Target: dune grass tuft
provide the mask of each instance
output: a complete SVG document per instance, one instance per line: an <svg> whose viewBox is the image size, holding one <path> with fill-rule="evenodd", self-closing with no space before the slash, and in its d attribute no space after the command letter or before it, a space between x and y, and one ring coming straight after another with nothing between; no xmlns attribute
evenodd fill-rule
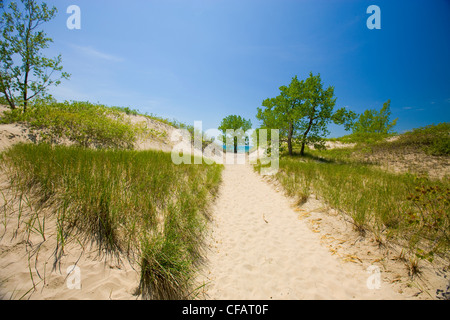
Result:
<svg viewBox="0 0 450 320"><path fill-rule="evenodd" d="M155 151L101 150L62 146L19 144L1 154L1 169L6 172L17 197L32 196L34 208L50 207L56 219L58 239L56 258L64 252L65 244L74 239L83 243L96 243L100 254L108 254L117 257L126 257L140 265L140 279L139 292L143 298L158 299L187 299L191 293L191 283L195 268L201 259L202 231L208 218L208 204L216 192L221 179L222 165L173 165L170 153ZM42 220L32 225L44 225ZM45 230L40 231L45 240ZM30 226L30 233L37 228Z"/></svg>

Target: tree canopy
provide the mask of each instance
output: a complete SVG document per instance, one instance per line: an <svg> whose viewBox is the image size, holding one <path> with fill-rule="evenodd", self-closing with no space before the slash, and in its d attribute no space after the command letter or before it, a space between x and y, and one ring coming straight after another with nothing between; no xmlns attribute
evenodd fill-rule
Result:
<svg viewBox="0 0 450 320"><path fill-rule="evenodd" d="M390 120L391 111L390 110L390 99L384 103L382 108L378 111L374 109L370 109L359 115L358 121L355 122L353 126L353 133L360 134L379 134L384 135L392 133L392 129L396 124L398 119Z"/></svg>
<svg viewBox="0 0 450 320"><path fill-rule="evenodd" d="M243 143L243 141L248 139L248 136L246 135L252 126L250 119L248 121L240 116L236 115L229 115L223 119L218 129L223 133L222 139L223 143L226 143L233 138L234 152L237 153L237 147L239 143Z"/></svg>
<svg viewBox="0 0 450 320"><path fill-rule="evenodd" d="M23 104L23 110L26 111L28 103L31 99L39 97L46 97L47 88L52 85L58 85L62 79L69 79L69 73L62 72L61 55L54 58L47 58L42 54L42 50L47 48L52 41L41 28L41 25L53 19L57 12L56 7L49 8L46 3L39 4L34 0L20 0L20 5L12 1L7 8L2 6L3 12L0 18L0 23L2 36L0 40L0 92L13 110L19 103ZM60 73L60 77L54 78L55 71Z"/></svg>
<svg viewBox="0 0 450 320"><path fill-rule="evenodd" d="M350 129L355 118L356 114L351 111L341 108L334 113L333 110L337 100L334 96L334 87L330 86L324 90L320 74L314 76L312 71L307 79L299 81L296 75L288 86L280 86L280 93L277 97L265 99L262 103L262 108L258 108L257 119L262 121L261 128L270 129L280 129L280 137L287 141L289 154L293 155L293 140L296 139L301 143L301 154L304 154L305 146L310 143L318 147L323 147L324 140L323 139L329 132L327 129L328 124L332 121L337 124L344 125L347 131Z"/></svg>

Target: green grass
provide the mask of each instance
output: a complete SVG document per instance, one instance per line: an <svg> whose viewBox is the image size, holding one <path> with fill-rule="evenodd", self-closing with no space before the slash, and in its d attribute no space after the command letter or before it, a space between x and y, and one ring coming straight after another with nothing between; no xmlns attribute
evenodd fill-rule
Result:
<svg viewBox="0 0 450 320"><path fill-rule="evenodd" d="M345 143L356 143L371 144L379 142L394 135L395 134L375 133L354 133L347 135L337 138L328 138L327 140L331 141L335 141Z"/></svg>
<svg viewBox="0 0 450 320"><path fill-rule="evenodd" d="M375 147L379 149L383 148L389 150L402 148L419 149L430 155L437 156L446 156L450 155L450 123L441 123L437 125L431 125L424 127L414 129L399 136L400 137L396 140L390 143L384 142Z"/></svg>
<svg viewBox="0 0 450 320"><path fill-rule="evenodd" d="M128 107L121 107L114 106L109 108L116 111L122 112L128 115L138 115L146 117L150 119L156 120L179 129L187 129L192 135L194 132L194 127L181 122L175 119L163 118L165 117L158 116L152 113L148 114L149 113L142 113L138 110L136 109L132 109Z"/></svg>
<svg viewBox="0 0 450 320"><path fill-rule="evenodd" d="M124 115L140 116L160 122L178 129L186 129L191 135L192 142L194 142L195 127L173 119L165 118L152 114L143 114L136 109L132 109L128 107L108 106L88 102L74 101L57 102L50 99L43 101L37 100L32 103L25 114L20 106L13 110L7 110L0 118L0 124L23 122L29 124L33 133L39 133L41 141L53 143L61 139L67 139L73 143L84 147L107 148L122 148L131 149L139 136L156 137L165 137L167 133L148 128L142 124L132 124ZM202 149L211 143L211 138L203 136ZM7 105L7 102L0 99L0 104Z"/></svg>
<svg viewBox="0 0 450 320"><path fill-rule="evenodd" d="M158 299L180 299L189 298L191 293L191 282L195 269L201 258L202 232L208 217L208 204L217 191L221 176L222 165L173 165L170 154L156 151L102 150L60 146L19 144L1 154L1 169L6 172L16 196L20 198L30 197L38 213L40 208L49 207L56 219L58 242L55 257L61 257L67 242L78 241L83 244L95 242L100 250L114 256L125 256L134 261L140 266L140 280L139 291L143 298ZM45 238L44 219L36 214L27 221L28 232L39 232Z"/></svg>
<svg viewBox="0 0 450 320"><path fill-rule="evenodd" d="M404 246L415 259L425 259L432 260L435 255L448 256L450 245L450 182L447 177L441 181L434 181L408 174L395 174L383 171L373 166L355 161L345 159L350 150L330 150L327 158L327 151L308 153L306 157L292 156L283 156L280 160L280 169L276 177L286 190L287 194L297 198L300 203L305 202L312 192L323 199L327 204L352 218L355 228L363 235L368 231L372 232L380 243L387 241L394 241ZM254 167L259 170L261 165Z"/></svg>
<svg viewBox="0 0 450 320"><path fill-rule="evenodd" d="M386 139L395 136L395 134L360 133L355 133L338 138L329 138L328 141L336 141L344 143L357 143L357 149L367 149L371 152L392 151L398 151L403 149L418 150L424 151L427 154L435 156L445 156L450 155L450 123L443 122L436 125L430 125L423 127L417 128L399 135L397 140L387 142Z"/></svg>
<svg viewBox="0 0 450 320"><path fill-rule="evenodd" d="M85 147L108 148L124 148L131 149L139 134L144 133L144 127L132 124L124 116L124 112L128 111L120 108L110 108L100 104L94 104L87 102L66 102L62 103L53 102L51 103L37 103L30 107L26 113L23 113L21 108L6 111L0 119L0 123L8 123L25 122L29 124L32 131L40 134L42 140L48 142L53 142L59 139L66 139L78 145ZM156 131L147 129L147 134L158 135Z"/></svg>

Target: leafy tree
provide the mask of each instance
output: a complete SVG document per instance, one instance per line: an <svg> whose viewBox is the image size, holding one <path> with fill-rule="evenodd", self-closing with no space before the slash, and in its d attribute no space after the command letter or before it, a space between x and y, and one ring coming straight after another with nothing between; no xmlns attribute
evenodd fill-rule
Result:
<svg viewBox="0 0 450 320"><path fill-rule="evenodd" d="M398 118L393 120L391 123L390 118L391 113L390 109L390 100L386 101L380 111L375 110L373 109L367 110L359 116L358 121L355 122L353 126L353 133L360 134L376 134L385 135L393 132L392 128L396 125Z"/></svg>
<svg viewBox="0 0 450 320"><path fill-rule="evenodd" d="M321 80L320 74L314 76L311 72L309 76L306 80L299 81L296 75L292 80L289 86L280 86L280 96L264 100L262 104L263 108L258 108L257 118L263 122L262 127L267 129L271 128L280 130L280 136L287 141L289 154L293 154L292 148L294 139L298 139L301 144L301 155L304 155L305 146L309 143L314 144L317 148L323 147L324 142L322 138L328 134L327 126L331 120L336 124L345 125L346 130L350 129L355 118L356 114L351 111L342 108L333 113L333 111L336 101L334 97L334 88L330 86L326 89L323 89L323 84Z"/></svg>
<svg viewBox="0 0 450 320"><path fill-rule="evenodd" d="M11 109L15 109L18 103L23 103L23 111L26 112L29 101L36 97L45 97L47 88L53 85L59 85L62 79L69 79L69 73L62 72L61 59L61 54L55 58L46 58L41 51L49 47L49 43L54 42L40 29L41 25L55 17L57 11L55 7L49 8L46 3L39 4L34 0L21 0L21 9L16 2L11 2L6 11L5 7L0 19L2 37L0 41L0 91L7 101ZM60 72L61 76L55 79L51 77L56 72Z"/></svg>
<svg viewBox="0 0 450 320"><path fill-rule="evenodd" d="M218 129L222 131L223 137L222 135L222 140L225 144L227 138L233 138L234 149L234 153L238 153L237 152L238 141L247 140L248 136L246 135L252 126L250 119L248 121L240 116L234 115L229 115L223 119Z"/></svg>
<svg viewBox="0 0 450 320"><path fill-rule="evenodd" d="M296 75L292 80L289 86L280 86L280 95L274 98L265 99L262 103L262 105L265 109L258 108L257 119L262 120L263 124L262 128L268 129L272 129L276 128L280 130L280 137L284 137L288 144L289 154L292 154L292 141L294 134L298 128L299 111L303 106L305 102L305 85L303 80L300 82Z"/></svg>

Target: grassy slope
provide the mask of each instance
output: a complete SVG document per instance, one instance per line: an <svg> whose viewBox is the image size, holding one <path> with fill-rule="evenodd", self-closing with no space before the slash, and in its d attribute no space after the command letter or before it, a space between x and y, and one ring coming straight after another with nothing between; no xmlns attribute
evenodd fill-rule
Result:
<svg viewBox="0 0 450 320"><path fill-rule="evenodd" d="M435 156L446 156L450 155L450 123L440 123L436 125L430 125L425 127L417 128L403 134L397 136L393 134L388 135L374 134L352 134L338 138L328 139L331 141L336 141L344 143L357 143L361 146L372 147L374 151L384 150L389 151L397 151L402 149L406 149L425 152L427 154ZM390 141L386 141L387 138L395 138Z"/></svg>
<svg viewBox="0 0 450 320"><path fill-rule="evenodd" d="M21 109L17 109L8 111L3 114L0 120L3 124L19 122L26 123L32 131L40 135L40 141L54 143L54 142L67 141L71 143L85 147L106 148L123 148L130 149L140 133L143 133L143 128L139 126L133 125L125 118L123 113L115 109L98 104L94 104L87 102L66 102L62 103L42 104L35 105L24 114Z"/></svg>
<svg viewBox="0 0 450 320"><path fill-rule="evenodd" d="M59 146L23 144L16 145L1 154L1 169L7 173L12 188L18 197L33 196L35 208L50 206L57 221L58 233L57 258L64 252L64 244L75 239L81 243L95 241L101 251L134 260L140 267L140 292L144 298L163 299L189 298L191 281L195 268L201 255L202 231L206 221L208 205L217 190L221 177L222 165L173 165L170 153L154 151L135 151L129 150L141 128L133 126L123 118L118 110L88 103L66 103L42 106L22 115L16 112L9 113L2 118L2 122L26 121L37 130L46 130L50 140L64 136L79 146ZM45 235L39 215L30 220L28 232L41 232L45 240Z"/></svg>
<svg viewBox="0 0 450 320"><path fill-rule="evenodd" d="M420 152L425 149L429 152L439 153L443 157L448 157L448 124L437 127L429 127L416 130L400 137L392 144L382 142L373 144L360 144L353 148L327 150L323 151L309 150L305 157L284 155L280 161L280 169L276 177L290 195L298 198L299 202L305 201L310 194L314 193L323 199L331 206L351 216L356 229L363 234L367 231L374 233L381 243L387 240L401 243L410 254L412 264L417 265L418 260L425 259L432 260L435 255L440 255L448 258L450 246L450 182L449 177L433 180L413 173L397 174L385 171L352 155L364 152L374 152L387 151L392 153L406 147Z"/></svg>

